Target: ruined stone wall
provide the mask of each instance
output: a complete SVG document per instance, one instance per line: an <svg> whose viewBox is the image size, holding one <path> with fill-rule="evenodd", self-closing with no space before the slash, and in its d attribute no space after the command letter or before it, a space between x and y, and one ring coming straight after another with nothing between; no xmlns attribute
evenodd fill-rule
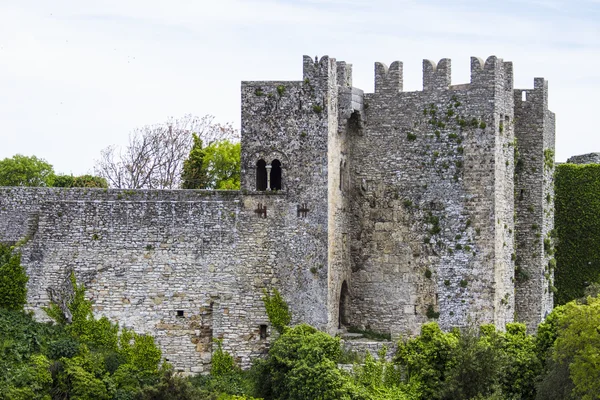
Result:
<svg viewBox="0 0 600 400"><path fill-rule="evenodd" d="M269 339L260 337L260 325L269 325L261 298L263 288L294 286L297 293L292 299L305 305L315 301L317 294L309 284L316 279L298 262L318 250L309 234L312 228L305 220L297 218L297 209L281 194L242 195L238 192L171 191L133 191L90 189L3 188L0 192L0 240L6 242L21 241L22 261L30 277L28 285L28 307L44 318L41 308L49 302L47 288L59 288L72 270L84 285L98 315L104 315L126 327L154 335L166 358L181 372L206 372L210 363L212 338L222 338L226 349L234 355L242 366L249 366L250 360L265 351ZM266 217L255 212L259 203L268 209ZM309 283L301 282L306 275Z"/></svg>
<svg viewBox="0 0 600 400"><path fill-rule="evenodd" d="M577 164L588 164L592 163L595 164L599 164L600 162L600 153L588 153L586 154L573 156L568 159L566 163Z"/></svg>
<svg viewBox="0 0 600 400"><path fill-rule="evenodd" d="M450 86L450 60L444 59L437 64L424 60L424 90L420 92L401 92L401 63L396 63L386 72L384 66L376 65L375 94L365 94L365 135L357 137L352 151L353 181L355 196L352 213L359 216L356 230L353 234L352 322L366 328L394 334L416 331L429 317L438 318L443 327L467 325L468 321L494 322L501 326L512 319L512 222L513 211L512 152L505 145L513 140L511 130L499 132L500 120L512 116L512 67L492 56L485 63L473 58L471 85Z"/></svg>
<svg viewBox="0 0 600 400"><path fill-rule="evenodd" d="M516 312L518 321L526 323L530 331L535 331L539 322L552 310L553 302L554 239L551 233L554 228L554 150L555 128L554 114L548 110L547 103L548 89L546 80L537 77L534 81L534 89L514 91L516 127L516 146L518 157L515 173L516 185L515 189L516 221L516 269L515 276L516 298Z"/></svg>

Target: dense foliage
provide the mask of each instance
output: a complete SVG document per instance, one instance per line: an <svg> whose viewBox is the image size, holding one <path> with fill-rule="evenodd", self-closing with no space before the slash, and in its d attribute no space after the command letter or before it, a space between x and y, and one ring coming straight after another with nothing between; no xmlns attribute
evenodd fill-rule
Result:
<svg viewBox="0 0 600 400"><path fill-rule="evenodd" d="M182 180L182 188L187 189L219 189L236 190L240 188L241 148L239 142L235 143L225 140L219 140L211 143L203 148L203 141L195 132L193 135L193 144L188 157L183 163Z"/></svg>
<svg viewBox="0 0 600 400"><path fill-rule="evenodd" d="M214 340L211 374L185 378L177 375L169 365L161 362L161 353L151 337L123 329L104 317L97 319L93 315L91 302L86 299L84 285L77 285L73 274L67 305L52 304L45 310L55 323L39 323L21 310L24 297L14 306L0 308L0 399L145 400L239 400L261 398L266 400L335 399L360 400L485 400L599 399L600 393L600 298L591 296L581 301L573 301L556 308L539 327L537 335L528 335L523 324L508 323L505 331L497 331L493 325L484 325L478 328L443 332L435 322L424 324L418 337L400 339L395 356L387 361L383 347L376 358L369 353L349 370L337 366L345 357L340 340L305 324L289 327L291 316L286 302L278 291L265 292L263 298L271 323L277 331L266 357L257 360L249 371L241 371L232 356L223 349L222 340ZM3 263L19 266L19 257L11 248L3 247L0 256ZM13 288L0 284L0 299L10 298Z"/></svg>
<svg viewBox="0 0 600 400"><path fill-rule="evenodd" d="M555 203L555 225L558 236L556 255L555 286L558 290L555 296L556 304L564 304L571 300L583 297L586 286L596 283L600 283L600 195L600 164L579 165L569 164L562 164L556 166L555 187L556 194Z"/></svg>
<svg viewBox="0 0 600 400"><path fill-rule="evenodd" d="M45 161L34 156L25 156L18 154L10 158L6 158L0 161L0 186L52 186L54 178L54 171L52 165Z"/></svg>
<svg viewBox="0 0 600 400"><path fill-rule="evenodd" d="M126 329L120 330L118 326L106 318L94 319L91 303L85 299L83 286L78 286L72 277L74 294L72 302L68 305L72 318L70 324L57 304L48 308L48 314L56 320L56 324L35 322L30 315L4 308L0 310L0 349L2 361L0 365L0 399L132 399L136 396L142 396L146 386L151 386L159 382L162 374L166 373L168 366L159 367L161 353L151 336L140 335Z"/></svg>
<svg viewBox="0 0 600 400"><path fill-rule="evenodd" d="M89 175L76 176L59 174L55 175L53 166L47 162L34 156L28 157L17 154L11 158L7 158L0 161L0 186L22 186L45 187L78 187L101 188L107 188L108 186L106 179L97 176Z"/></svg>

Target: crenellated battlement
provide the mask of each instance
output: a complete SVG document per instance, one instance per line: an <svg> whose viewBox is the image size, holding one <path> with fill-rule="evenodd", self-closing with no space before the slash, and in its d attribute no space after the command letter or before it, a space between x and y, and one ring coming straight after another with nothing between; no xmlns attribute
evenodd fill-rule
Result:
<svg viewBox="0 0 600 400"><path fill-rule="evenodd" d="M349 64L344 61L336 62L337 70L337 85L344 87L352 87L352 64Z"/></svg>
<svg viewBox="0 0 600 400"><path fill-rule="evenodd" d="M304 54L303 59L303 80L306 82L310 82L313 86L325 88L329 79L331 72L337 70L336 60L327 56L323 56L319 61L318 57L312 58Z"/></svg>
<svg viewBox="0 0 600 400"><path fill-rule="evenodd" d="M495 56L491 56L484 60L478 57L471 57L471 78L470 83L452 85L451 59L443 58L437 62L424 58L422 71L423 91L427 92L449 90L463 90L476 87L509 91L513 89L513 67L512 62L506 62ZM403 62L395 61L389 67L384 63L376 62L374 67L375 83L375 93L393 94L403 91Z"/></svg>
<svg viewBox="0 0 600 400"><path fill-rule="evenodd" d="M493 56L488 57L485 62L480 57L471 57L471 85L484 88L496 88L506 90L511 90L507 88L512 88L512 63L505 63L502 58L491 55Z"/></svg>
<svg viewBox="0 0 600 400"><path fill-rule="evenodd" d="M539 106L541 105L543 110L548 110L548 82L544 78L538 77L534 79L533 89L514 89L514 95L515 107L522 107L534 105Z"/></svg>
<svg viewBox="0 0 600 400"><path fill-rule="evenodd" d="M451 81L451 60L447 58L442 58L437 64L431 60L423 60L423 91L440 90L446 90L450 87Z"/></svg>
<svg viewBox="0 0 600 400"><path fill-rule="evenodd" d="M399 61L394 61L388 68L386 64L378 62L375 62L375 93L395 93L403 91L403 63Z"/></svg>

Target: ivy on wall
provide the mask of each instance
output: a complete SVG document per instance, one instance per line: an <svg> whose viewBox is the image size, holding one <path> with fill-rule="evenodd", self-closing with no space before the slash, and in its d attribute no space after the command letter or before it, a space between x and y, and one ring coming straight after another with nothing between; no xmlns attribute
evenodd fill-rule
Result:
<svg viewBox="0 0 600 400"><path fill-rule="evenodd" d="M583 297L585 288L593 283L600 283L600 164L588 164L584 165L568 164L562 164L556 166L555 187L555 226L558 236L558 243L556 247L556 258L555 285L558 291L555 296L555 303L564 304L573 299Z"/></svg>

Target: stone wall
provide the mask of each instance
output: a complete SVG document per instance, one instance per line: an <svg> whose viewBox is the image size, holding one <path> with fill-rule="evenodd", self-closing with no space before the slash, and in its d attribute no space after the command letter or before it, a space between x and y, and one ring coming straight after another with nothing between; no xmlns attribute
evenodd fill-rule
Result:
<svg viewBox="0 0 600 400"><path fill-rule="evenodd" d="M353 234L352 317L351 322L365 328L397 335L404 332L417 333L421 324L433 316L446 328L465 325L470 321L494 322L501 327L512 318L512 220L513 210L512 153L505 145L513 140L511 128L500 133L500 121L512 117L512 66L493 56L484 63L478 59L473 59L471 85L450 86L450 60L444 59L437 64L424 60L424 90L419 92L401 92L401 63L386 71L394 77L384 77L386 68L376 63L376 86L374 94L364 94L365 117L364 134L356 137L351 151L354 200L352 214L358 216Z"/></svg>
<svg viewBox="0 0 600 400"><path fill-rule="evenodd" d="M210 362L212 338L224 338L224 349L231 351L242 366L248 366L251 359L265 351L269 339L260 337L260 325L269 325L261 298L263 288L279 287L287 296L296 320L312 322L310 313L316 313L322 303L316 274L310 271L312 256L318 253L319 244L307 233L313 230L307 220L297 217L297 208L282 194L242 195L238 192L171 191L132 191L93 189L40 189L2 188L0 192L0 240L6 242L21 241L22 259L30 277L28 297L29 306L39 318L45 318L41 308L49 302L47 288L59 288L72 270L86 287L96 313L137 331L154 334L166 358L181 372L205 372ZM266 217L255 212L259 204L268 209Z"/></svg>
<svg viewBox="0 0 600 400"><path fill-rule="evenodd" d="M518 321L526 323L530 331L535 331L537 324L553 309L553 270L554 240L551 233L554 228L554 155L555 127L554 114L548 110L548 83L542 78L535 78L534 89L514 91L516 140L515 147L518 159L515 171L516 186L515 191L516 219L516 271L515 276L516 298L516 313Z"/></svg>
<svg viewBox="0 0 600 400"><path fill-rule="evenodd" d="M587 153L589 154L578 155L570 157L567 161L567 163L576 164L589 164L591 163L596 164L600 164L600 153Z"/></svg>

